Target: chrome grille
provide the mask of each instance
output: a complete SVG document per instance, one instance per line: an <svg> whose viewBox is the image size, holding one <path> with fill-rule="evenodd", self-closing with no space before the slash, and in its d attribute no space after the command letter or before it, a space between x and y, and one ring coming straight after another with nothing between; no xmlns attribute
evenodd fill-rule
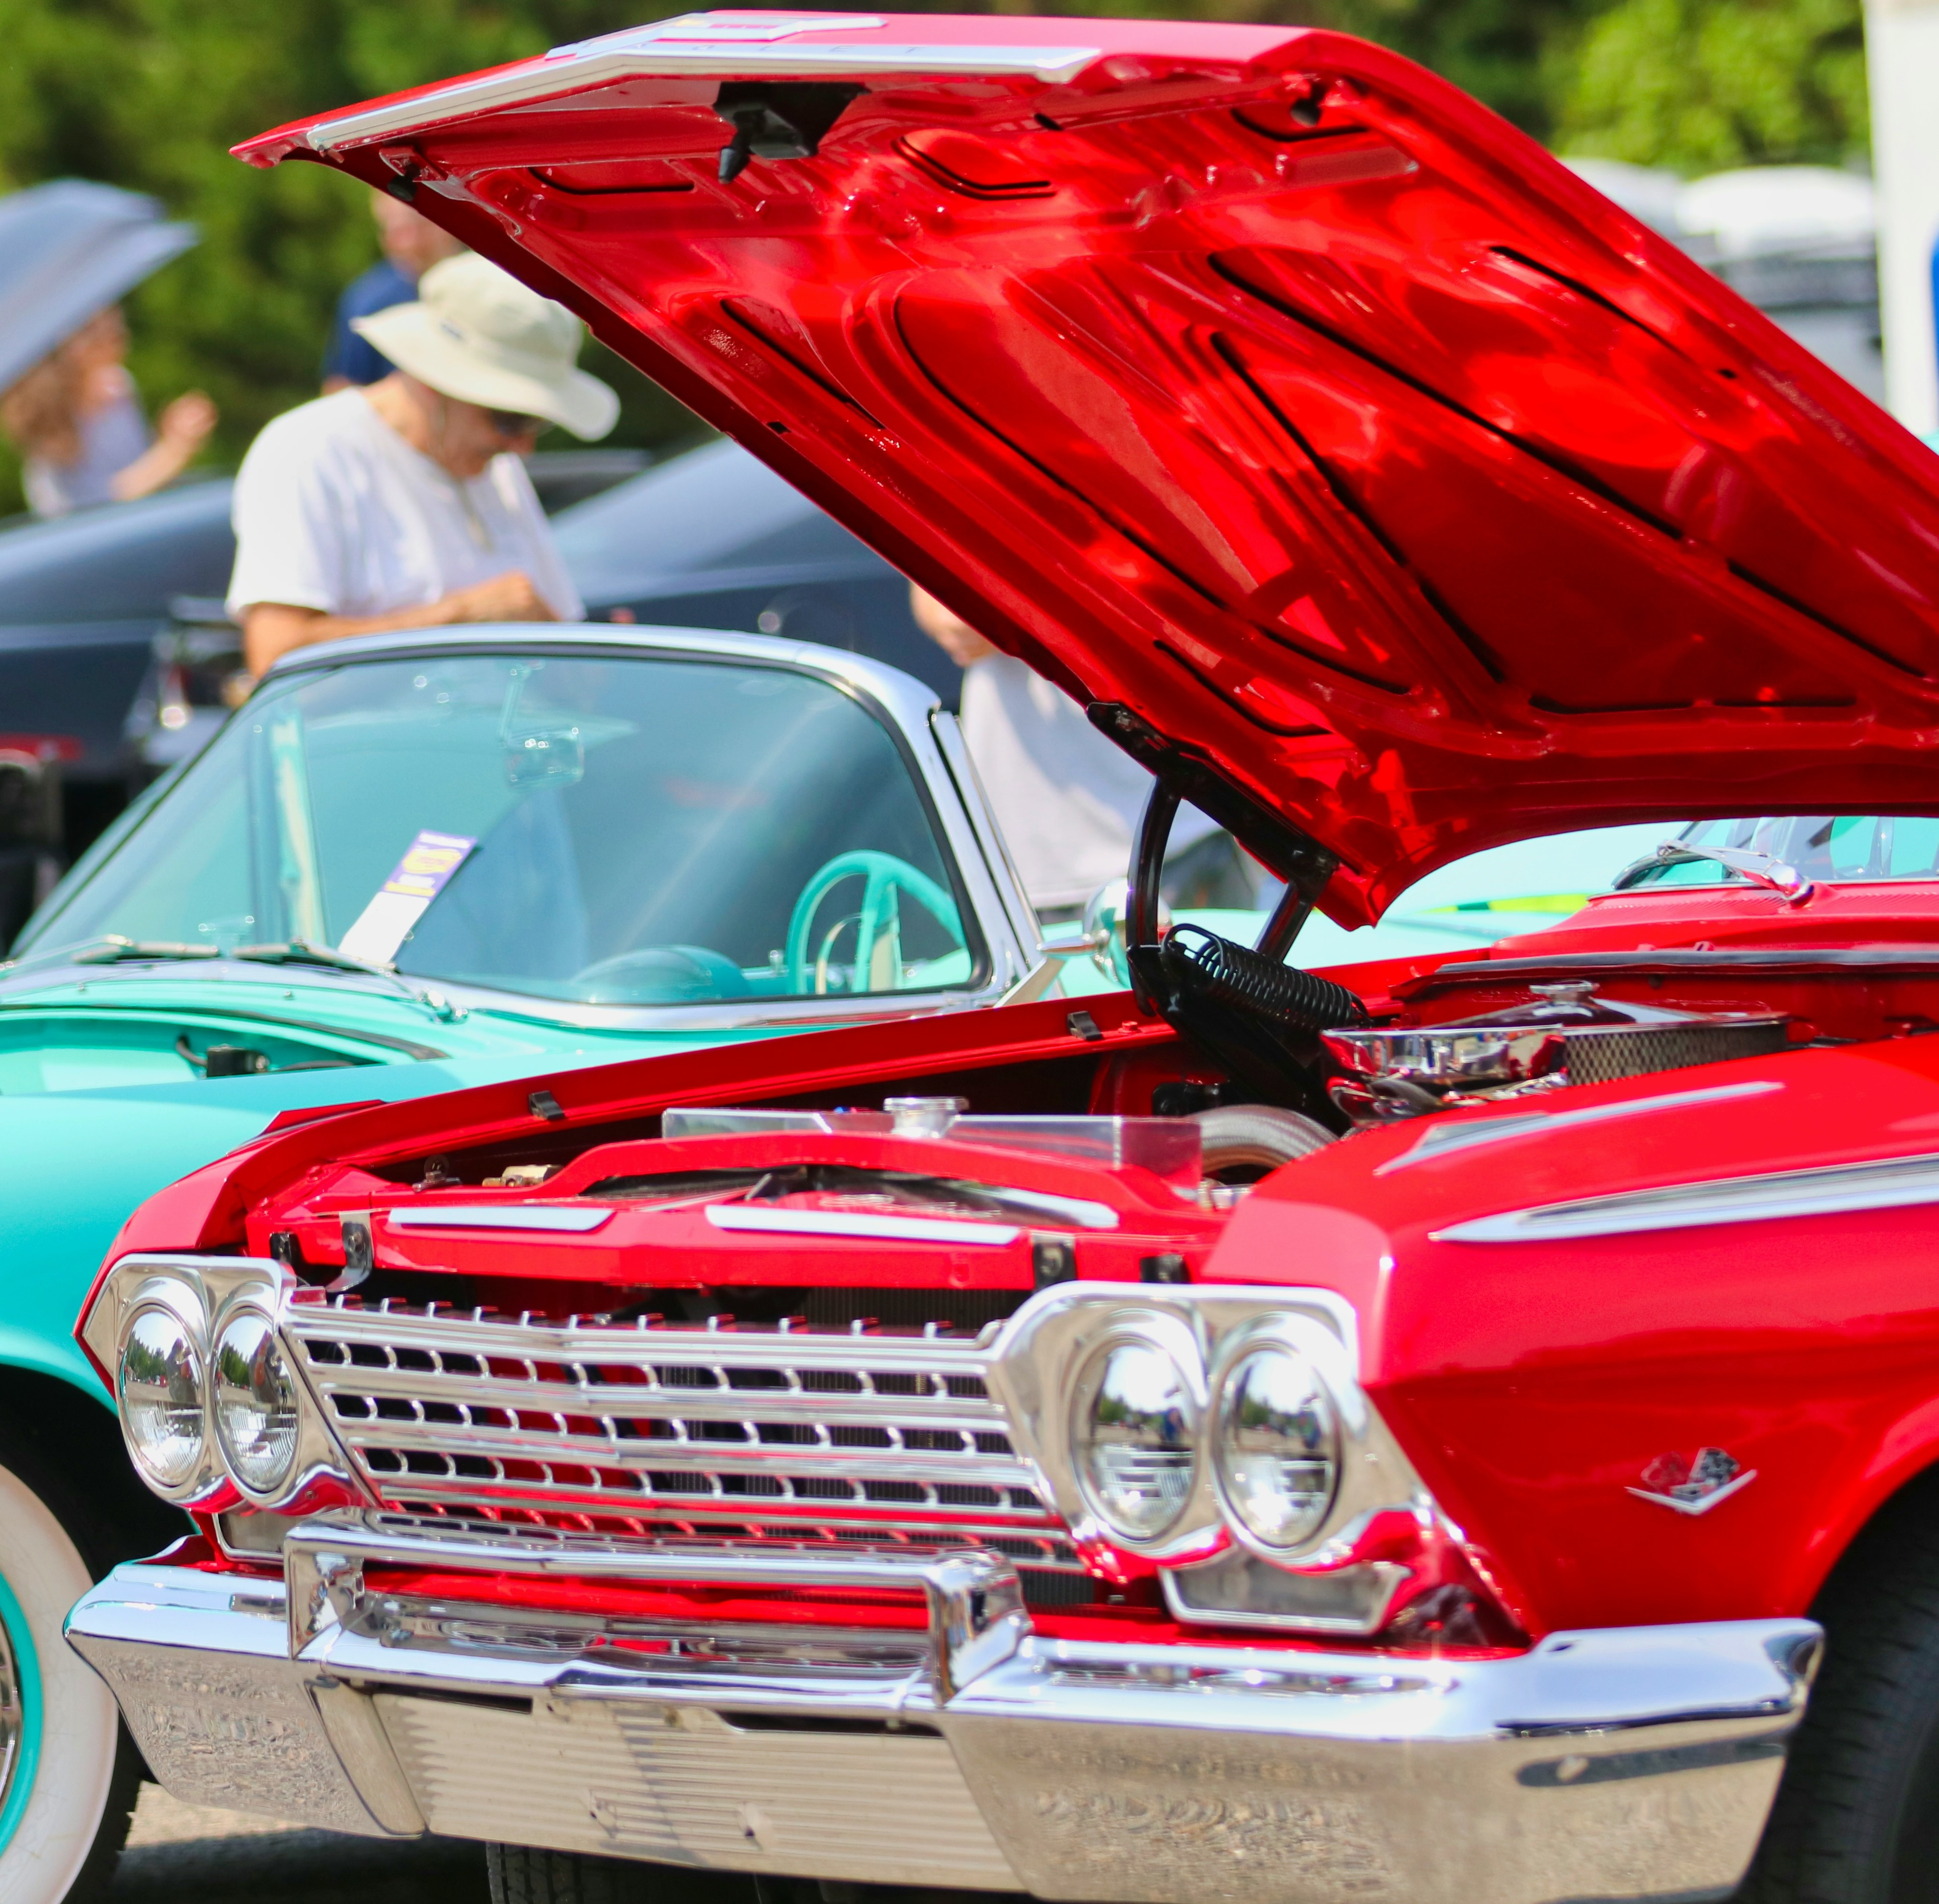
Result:
<svg viewBox="0 0 1939 1904"><path fill-rule="evenodd" d="M388 1506L415 1513L446 1513L635 1536L976 1544L1008 1554L1023 1568L1082 1573L1062 1523L1038 1493L985 1387L978 1346L939 1332L860 1332L764 1325L729 1328L571 1319L567 1323L341 1299L294 1311L287 1331L340 1439Z"/></svg>
<svg viewBox="0 0 1939 1904"><path fill-rule="evenodd" d="M1597 1083L1782 1052L1789 1043L1786 1022L1775 1019L1759 1022L1693 1022L1682 1025L1571 1028L1566 1034L1564 1062L1568 1080L1572 1085Z"/></svg>

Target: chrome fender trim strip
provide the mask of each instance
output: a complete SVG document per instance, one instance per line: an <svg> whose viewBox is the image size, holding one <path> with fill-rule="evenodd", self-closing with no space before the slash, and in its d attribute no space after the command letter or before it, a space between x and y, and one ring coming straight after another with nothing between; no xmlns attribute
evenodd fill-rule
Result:
<svg viewBox="0 0 1939 1904"><path fill-rule="evenodd" d="M1531 1207L1466 1221L1429 1232L1429 1241L1464 1243L1517 1243L1629 1234L1927 1205L1939 1202L1939 1153L1707 1180Z"/></svg>

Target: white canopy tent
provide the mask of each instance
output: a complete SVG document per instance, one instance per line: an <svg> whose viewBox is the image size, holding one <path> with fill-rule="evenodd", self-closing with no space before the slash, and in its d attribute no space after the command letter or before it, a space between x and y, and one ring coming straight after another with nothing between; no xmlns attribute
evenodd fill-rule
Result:
<svg viewBox="0 0 1939 1904"><path fill-rule="evenodd" d="M1939 0L1866 0L1866 33L1875 177L1879 194L1881 306L1889 407L1901 422L1929 439L1939 428L1939 340L1935 339L1933 254L1939 234Z"/></svg>

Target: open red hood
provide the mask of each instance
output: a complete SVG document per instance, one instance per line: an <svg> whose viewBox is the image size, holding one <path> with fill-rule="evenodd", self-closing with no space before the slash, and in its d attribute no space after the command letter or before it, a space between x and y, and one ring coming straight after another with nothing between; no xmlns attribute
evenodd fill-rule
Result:
<svg viewBox="0 0 1939 1904"><path fill-rule="evenodd" d="M1128 709L1120 732L1152 757L1170 745L1340 856L1326 909L1352 923L1435 864L1503 839L1587 824L1779 809L1939 811L1939 462L1721 285L1465 95L1393 54L1326 32L1116 20L731 12L688 16L266 135L238 150L254 163L309 157L400 190L467 242L584 315L598 334L1000 642L1089 700ZM719 182L736 110L752 163Z"/></svg>

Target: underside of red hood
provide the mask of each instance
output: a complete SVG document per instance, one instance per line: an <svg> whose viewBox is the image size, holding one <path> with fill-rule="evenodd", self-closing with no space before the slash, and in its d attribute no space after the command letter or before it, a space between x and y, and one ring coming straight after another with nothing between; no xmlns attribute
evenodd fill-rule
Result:
<svg viewBox="0 0 1939 1904"><path fill-rule="evenodd" d="M1734 294L1467 96L1395 55L1324 32L1117 20L735 13L690 16L264 136L238 151L254 163L316 157L394 190L549 295L997 641L1116 718L1121 739L1204 771L1339 857L1326 908L1356 923L1435 864L1502 840L1597 823L1785 810L1939 812L1939 461Z"/></svg>

